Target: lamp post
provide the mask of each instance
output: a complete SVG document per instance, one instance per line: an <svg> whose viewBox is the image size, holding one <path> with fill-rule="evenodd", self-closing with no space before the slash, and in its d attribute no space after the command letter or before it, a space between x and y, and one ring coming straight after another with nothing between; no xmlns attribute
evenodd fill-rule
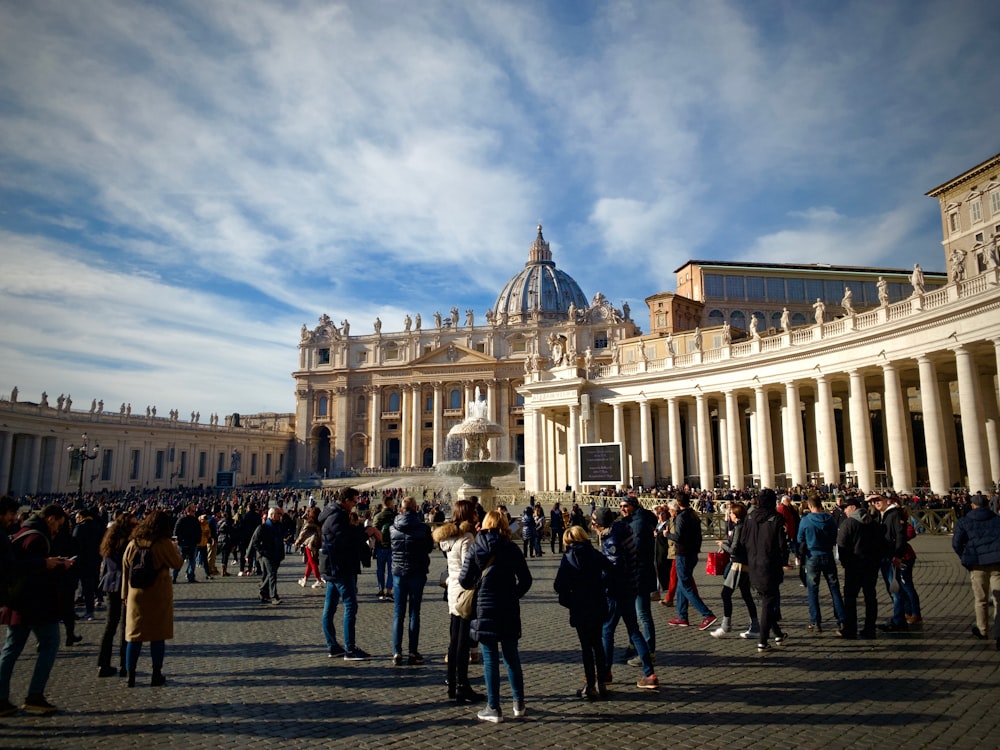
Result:
<svg viewBox="0 0 1000 750"><path fill-rule="evenodd" d="M100 445L96 442L92 449L90 448L87 433L82 434L82 446L69 445L67 450L71 458L77 460L79 465L78 498L82 498L82 489L84 473L87 461L95 460L99 454Z"/></svg>

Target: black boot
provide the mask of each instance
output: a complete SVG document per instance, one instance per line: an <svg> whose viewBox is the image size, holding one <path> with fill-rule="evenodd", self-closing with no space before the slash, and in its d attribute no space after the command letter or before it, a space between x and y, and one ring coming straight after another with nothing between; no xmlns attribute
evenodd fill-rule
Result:
<svg viewBox="0 0 1000 750"><path fill-rule="evenodd" d="M455 692L455 700L460 703L476 703L484 700L485 696L474 691L470 685L468 683L459 685Z"/></svg>
<svg viewBox="0 0 1000 750"><path fill-rule="evenodd" d="M130 670L128 673L127 687L131 688L135 687L136 679L136 673L134 670Z"/></svg>
<svg viewBox="0 0 1000 750"><path fill-rule="evenodd" d="M166 679L162 672L158 671L154 671L151 680L151 686L156 687L164 685L166 683Z"/></svg>

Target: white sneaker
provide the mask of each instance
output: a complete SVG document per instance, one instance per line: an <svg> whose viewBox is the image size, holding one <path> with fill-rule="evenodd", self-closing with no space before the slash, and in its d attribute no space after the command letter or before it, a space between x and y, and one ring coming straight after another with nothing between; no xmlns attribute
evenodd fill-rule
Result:
<svg viewBox="0 0 1000 750"><path fill-rule="evenodd" d="M744 639L751 639L759 637L759 630L755 629L752 626L740 634L740 637Z"/></svg>
<svg viewBox="0 0 1000 750"><path fill-rule="evenodd" d="M711 631L710 633L711 637L720 638L727 634L730 631L724 626L720 625L720 626Z"/></svg>
<svg viewBox="0 0 1000 750"><path fill-rule="evenodd" d="M302 578L298 580L298 585L300 585L300 587L305 587L306 583L306 579Z"/></svg>
<svg viewBox="0 0 1000 750"><path fill-rule="evenodd" d="M520 701L514 702L513 707L513 713L515 718L519 718L525 716L526 712L526 706L524 700Z"/></svg>
<svg viewBox="0 0 1000 750"><path fill-rule="evenodd" d="M496 723L502 722L502 715L500 709L492 709L487 706L479 711L477 714L477 718L481 721Z"/></svg>
<svg viewBox="0 0 1000 750"><path fill-rule="evenodd" d="M318 588L322 586L323 585L322 581L318 580L311 585L311 588Z"/></svg>

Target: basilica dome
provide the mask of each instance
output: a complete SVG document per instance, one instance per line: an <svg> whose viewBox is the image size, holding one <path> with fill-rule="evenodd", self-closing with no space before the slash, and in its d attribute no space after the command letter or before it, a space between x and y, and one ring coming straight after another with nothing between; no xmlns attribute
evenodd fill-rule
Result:
<svg viewBox="0 0 1000 750"><path fill-rule="evenodd" d="M529 249L529 258L524 268L507 282L497 299L492 312L498 319L502 319L505 313L510 322L526 321L534 314L542 318L565 317L572 303L578 311L588 307L587 299L575 280L563 271L557 269L552 257L548 242L543 239L542 228L539 224L537 237Z"/></svg>

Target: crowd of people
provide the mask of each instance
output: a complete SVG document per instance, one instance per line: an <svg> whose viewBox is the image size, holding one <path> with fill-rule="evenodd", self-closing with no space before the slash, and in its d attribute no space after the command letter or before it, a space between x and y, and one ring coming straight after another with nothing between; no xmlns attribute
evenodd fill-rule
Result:
<svg viewBox="0 0 1000 750"><path fill-rule="evenodd" d="M567 508L557 501L547 510L532 498L518 517L502 505L489 513L474 499L454 502L430 492L419 499L400 490L369 492L348 488L338 491L258 490L247 492L119 493L92 498L69 497L24 509L22 500L0 499L2 569L0 622L8 626L0 661L0 717L18 710L9 699L11 675L31 633L39 643L24 709L44 714L56 710L43 693L65 630L67 648L79 642L74 623L106 605L107 615L98 656L98 678L121 676L135 687L142 643L149 643L152 687L164 686L165 643L173 637L173 589L182 576L190 584L229 574L260 576L259 600L264 605L279 606L278 571L287 554L301 553L304 567L299 585L326 589L321 621L328 657L360 662L371 657L358 643L358 576L375 559L378 599L394 603L391 640L393 666L423 665L420 649L421 607L435 544L448 561L442 580L450 620L446 695L459 703L486 703L476 714L481 721L502 722L500 663L505 664L516 718L528 710L518 645L521 634L520 601L534 583L527 560L544 555L542 540L548 538L549 554L563 553L553 586L579 641L586 680L576 694L587 701L608 698L617 625L624 620L629 642L624 661L642 670L636 688L658 689L654 601L676 610L667 627L690 627L690 609L698 613L697 628L719 638L736 631L764 653L791 637L782 612L781 583L794 570L807 591L810 631L851 639L921 627L922 615L914 575L916 555L910 542L917 533L909 511L930 499L844 491L777 494L769 488L706 494L675 487L648 499L627 491L592 500L587 514L578 502ZM1000 615L989 621L989 605L1000 597L1000 522L993 497L976 494L949 499L958 517L952 546L970 572L975 614L972 636L1000 641ZM724 515L726 535L716 541L712 557L723 580L721 620L700 594L694 574L702 555L705 512ZM486 694L477 692L469 680L468 666L481 653ZM880 577L891 601L891 611L880 623L877 585ZM736 628L733 604L736 591L747 609L747 623ZM824 620L820 586L826 581L833 619ZM859 620L858 597L865 603Z"/></svg>

